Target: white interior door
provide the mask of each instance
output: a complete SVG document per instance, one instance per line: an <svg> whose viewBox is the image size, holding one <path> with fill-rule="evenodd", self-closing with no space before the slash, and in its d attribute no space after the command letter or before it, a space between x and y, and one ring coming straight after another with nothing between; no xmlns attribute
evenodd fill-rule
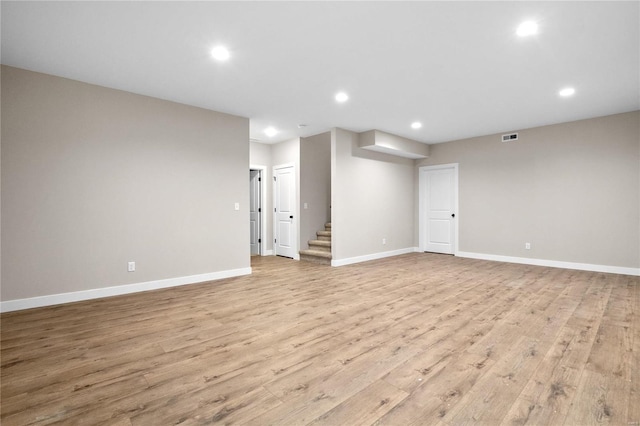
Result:
<svg viewBox="0 0 640 426"><path fill-rule="evenodd" d="M249 203L250 225L250 241L251 255L260 255L261 237L261 174L260 170L250 170L250 198Z"/></svg>
<svg viewBox="0 0 640 426"><path fill-rule="evenodd" d="M421 233L422 251L450 254L454 254L456 249L456 228L457 222L456 218L457 202L457 165L426 167L421 169Z"/></svg>
<svg viewBox="0 0 640 426"><path fill-rule="evenodd" d="M281 256L296 258L297 239L295 222L296 208L296 189L295 170L293 166L287 166L274 169L274 211L275 218L274 235L274 246L275 254Z"/></svg>

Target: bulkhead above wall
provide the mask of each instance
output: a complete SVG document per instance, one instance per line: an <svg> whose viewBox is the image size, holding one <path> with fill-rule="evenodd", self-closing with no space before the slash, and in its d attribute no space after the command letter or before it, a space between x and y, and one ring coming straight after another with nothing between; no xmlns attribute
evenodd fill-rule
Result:
<svg viewBox="0 0 640 426"><path fill-rule="evenodd" d="M365 149L384 153L411 159L421 159L429 157L429 145L399 136L388 133L378 130L372 130L359 133L359 147Z"/></svg>

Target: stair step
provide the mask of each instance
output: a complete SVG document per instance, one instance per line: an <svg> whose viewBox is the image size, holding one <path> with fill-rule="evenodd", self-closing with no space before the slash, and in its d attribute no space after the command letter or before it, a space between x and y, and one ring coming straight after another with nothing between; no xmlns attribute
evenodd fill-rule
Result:
<svg viewBox="0 0 640 426"><path fill-rule="evenodd" d="M331 241L331 231L318 231L316 232L317 238L317 240L324 241Z"/></svg>
<svg viewBox="0 0 640 426"><path fill-rule="evenodd" d="M333 258L330 252L329 252L310 249L308 250L302 250L299 252L301 255L305 255L321 257L324 258L329 259Z"/></svg>
<svg viewBox="0 0 640 426"><path fill-rule="evenodd" d="M331 241L321 240L310 240L308 241L309 245L314 245L326 247L331 247Z"/></svg>
<svg viewBox="0 0 640 426"><path fill-rule="evenodd" d="M331 259L328 259L319 257L303 255L300 255L300 259L301 261L323 265L331 266Z"/></svg>
<svg viewBox="0 0 640 426"><path fill-rule="evenodd" d="M332 257L330 252L314 250L302 250L298 253L300 253L300 260L305 261L313 262L314 263L330 265Z"/></svg>
<svg viewBox="0 0 640 426"><path fill-rule="evenodd" d="M310 240L309 242L308 240L309 248L309 249L327 252L331 252L331 241L329 240Z"/></svg>
<svg viewBox="0 0 640 426"><path fill-rule="evenodd" d="M331 223L329 222L330 223L325 223L325 230L327 231L331 231Z"/></svg>

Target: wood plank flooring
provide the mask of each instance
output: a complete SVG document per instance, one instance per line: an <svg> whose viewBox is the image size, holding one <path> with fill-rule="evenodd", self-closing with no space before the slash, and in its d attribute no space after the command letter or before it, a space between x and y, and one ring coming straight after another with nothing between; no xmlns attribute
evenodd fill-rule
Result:
<svg viewBox="0 0 640 426"><path fill-rule="evenodd" d="M336 268L275 257L252 257L253 275L118 297L1 314L1 425L87 424L119 425L219 424L278 425L586 425L591 424L640 425L640 277L499 263L419 253Z"/></svg>

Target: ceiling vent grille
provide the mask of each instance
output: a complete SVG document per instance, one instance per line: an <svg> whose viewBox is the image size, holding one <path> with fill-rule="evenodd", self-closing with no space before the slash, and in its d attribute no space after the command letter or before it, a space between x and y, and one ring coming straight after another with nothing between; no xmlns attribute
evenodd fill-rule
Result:
<svg viewBox="0 0 640 426"><path fill-rule="evenodd" d="M510 133L512 134L508 134L502 135L502 142L508 142L518 140L518 133Z"/></svg>

